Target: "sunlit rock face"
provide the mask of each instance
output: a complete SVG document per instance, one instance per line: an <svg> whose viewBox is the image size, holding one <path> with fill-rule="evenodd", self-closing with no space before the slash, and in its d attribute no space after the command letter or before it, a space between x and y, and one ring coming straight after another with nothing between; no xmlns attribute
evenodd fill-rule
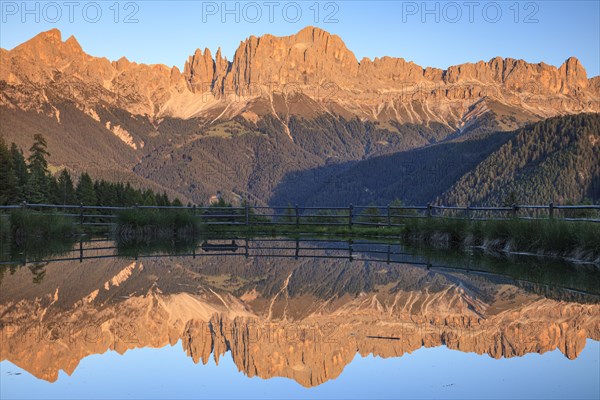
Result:
<svg viewBox="0 0 600 400"><path fill-rule="evenodd" d="M307 387L315 386L337 377L356 356L400 357L422 347L446 346L450 349L501 358L559 350L570 359L576 358L584 348L586 339L600 340L600 306L597 297L558 288L549 289L535 284L518 284L509 278L463 272L435 271L406 264L388 264L379 261L361 262L341 260L206 257L202 258L150 258L138 261L120 259L48 263L42 280L32 285L32 275L27 267L3 275L0 288L0 309L2 333L1 360L8 360L44 380L55 381L61 369L70 375L84 357L109 351L123 352L134 348L179 345L194 363L206 363L211 358L231 357L241 372L249 376L290 378Z"/></svg>
<svg viewBox="0 0 600 400"><path fill-rule="evenodd" d="M195 51L185 63L183 72L176 67L139 64L123 58L117 61L88 55L73 36L63 41L60 31L55 29L42 33L11 50L2 50L0 77L3 87L0 105L19 108L44 110L44 106L52 107L65 100L76 103L82 110L108 106L122 109L134 115L147 116L155 120L166 117L187 118L196 117L231 118L237 115L250 119L266 115L284 116L291 113L309 117L331 112L375 120L417 123L435 121L457 128L468 122L470 108L483 99L489 109L515 108L530 119L568 113L600 111L597 80L588 79L585 68L572 56L559 67L499 57L490 60L452 66L445 70L420 66L400 58L387 57L358 60L339 37L318 28L306 27L295 34L283 37L268 35L258 37L252 36L241 42L231 62L222 56L220 49L213 55L209 49Z"/></svg>

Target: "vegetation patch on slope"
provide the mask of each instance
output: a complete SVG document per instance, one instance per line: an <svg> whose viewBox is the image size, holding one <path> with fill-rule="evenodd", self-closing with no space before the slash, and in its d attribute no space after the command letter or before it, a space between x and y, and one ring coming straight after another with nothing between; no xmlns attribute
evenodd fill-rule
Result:
<svg viewBox="0 0 600 400"><path fill-rule="evenodd" d="M578 203L588 199L600 199L600 113L555 117L525 127L517 131L514 137L463 176L438 199L442 204L475 204L500 205L510 198L516 203L540 204L574 202Z"/></svg>

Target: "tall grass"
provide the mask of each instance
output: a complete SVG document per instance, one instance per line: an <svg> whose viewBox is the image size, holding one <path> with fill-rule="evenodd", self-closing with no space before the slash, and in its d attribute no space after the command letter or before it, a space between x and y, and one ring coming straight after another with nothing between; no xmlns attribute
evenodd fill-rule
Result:
<svg viewBox="0 0 600 400"><path fill-rule="evenodd" d="M184 240L195 237L199 231L199 224L197 219L190 210L184 209L132 209L120 211L117 215L116 238L122 242L128 242L147 243L159 240L168 240L179 239Z"/></svg>
<svg viewBox="0 0 600 400"><path fill-rule="evenodd" d="M0 213L0 240L3 244L4 243L8 241L10 237L10 217L8 214Z"/></svg>
<svg viewBox="0 0 600 400"><path fill-rule="evenodd" d="M474 221L463 219L432 218L428 219L409 220L405 221L404 237L412 241L433 242L442 238L450 245L459 246L466 243L506 249L521 252L546 253L560 255L568 255L575 252L583 252L593 259L600 257L600 224L591 222L571 222L559 220L504 220Z"/></svg>
<svg viewBox="0 0 600 400"><path fill-rule="evenodd" d="M13 210L10 215L10 234L13 242L18 243L26 241L38 241L59 240L71 237L76 231L71 218L59 215L29 210Z"/></svg>
<svg viewBox="0 0 600 400"><path fill-rule="evenodd" d="M394 225L388 227L384 222L379 226L368 226L355 224L351 227L347 225L330 226L308 225L281 224L265 225L226 225L210 226L210 232L235 233L251 236L282 235L293 237L303 234L325 235L332 234L353 237L399 237L410 243L420 243L451 248L458 248L466 246L480 246L491 249L513 252L543 253L547 255L568 256L581 259L596 260L600 257L600 224L591 222L571 222L558 219L549 220L489 220L483 221L460 218L403 218L395 215Z"/></svg>
<svg viewBox="0 0 600 400"><path fill-rule="evenodd" d="M28 261L38 261L53 255L62 253L70 250L75 240L76 229L71 218L52 214L52 212L43 212L19 209L12 211L9 215L0 215L2 243L0 251L0 257L4 260L23 262Z"/></svg>

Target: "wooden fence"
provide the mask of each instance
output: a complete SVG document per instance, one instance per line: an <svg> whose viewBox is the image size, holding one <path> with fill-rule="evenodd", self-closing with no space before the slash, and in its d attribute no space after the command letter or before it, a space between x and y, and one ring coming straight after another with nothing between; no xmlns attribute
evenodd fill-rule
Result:
<svg viewBox="0 0 600 400"><path fill-rule="evenodd" d="M0 213L6 213L16 209L38 211L73 218L76 224L88 226L110 226L115 224L120 212L128 210L184 210L192 214L202 223L208 225L235 225L258 226L262 225L315 226L401 226L406 218L443 218L481 220L494 220L523 219L527 220L554 219L577 222L600 222L600 205L556 205L552 203L545 205L515 205L510 207L456 206L427 205L423 206L380 206L312 207L291 206L285 207L247 206L235 207L198 206L143 206L139 205L128 207L73 205L32 204L24 203L17 205L0 206Z"/></svg>

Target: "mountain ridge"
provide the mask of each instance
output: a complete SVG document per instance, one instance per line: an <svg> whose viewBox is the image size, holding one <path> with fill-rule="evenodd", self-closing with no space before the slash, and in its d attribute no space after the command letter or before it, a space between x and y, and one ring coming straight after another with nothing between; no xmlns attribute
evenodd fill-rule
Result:
<svg viewBox="0 0 600 400"><path fill-rule="evenodd" d="M222 56L219 48L214 58L209 48L202 52L199 48L185 62L183 71L161 64L139 64L122 57L115 62L85 53L73 35L63 42L61 32L56 29L41 33L11 50L3 50L1 78L9 84L46 84L55 79L54 73L68 74L98 85L121 96L131 94L142 98L130 102L124 101L119 105L134 114L146 114L153 117L168 116L186 118L214 113L222 106L218 100L231 94L250 98L261 97L273 97L273 92L262 93L265 86L285 91L285 85L296 85L307 96L321 100L332 100L330 105L321 104L322 112L332 111L337 105L365 118L386 119L385 114L373 112L373 107L386 107L386 102L411 101L415 94L426 99L441 95L451 100L501 96L505 90L528 93L519 99L523 104L545 116L557 111L539 106L533 107L535 96L558 95L565 97L553 107L566 112L574 106L566 100L575 98L583 102L579 107L593 111L598 107L592 98L600 89L596 86L597 80L590 80L578 59L570 57L559 68L542 63L533 64L520 60L496 57L486 62L468 63L452 66L445 70L429 67L423 67L402 58L380 57L358 61L339 36L314 27L307 27L293 35L277 37L272 35L252 36L241 42L231 62ZM212 93L212 98L205 98L204 104L192 106L199 93ZM319 95L306 90L313 84L312 91L318 91L325 81L333 87ZM358 104L346 104L335 97L340 94ZM456 88L451 85L470 84L478 87ZM448 122L458 123L444 115L442 119ZM360 112L361 107L371 108L370 112ZM133 74L148 78L136 80ZM396 104L387 104L391 112ZM443 115L442 109L431 113ZM144 85L156 79L155 85ZM252 108L251 104L244 104L248 110ZM24 66L30 60L37 61ZM411 85L423 85L416 88Z"/></svg>

